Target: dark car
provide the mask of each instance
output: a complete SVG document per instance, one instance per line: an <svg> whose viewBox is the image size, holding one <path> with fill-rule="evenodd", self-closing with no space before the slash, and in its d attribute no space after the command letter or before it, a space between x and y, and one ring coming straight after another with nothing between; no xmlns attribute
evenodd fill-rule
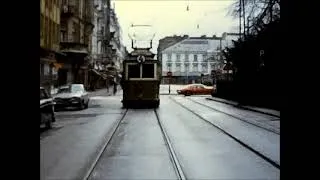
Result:
<svg viewBox="0 0 320 180"><path fill-rule="evenodd" d="M40 127L44 125L45 125L46 128L52 128L52 123L55 122L54 104L54 102L53 100L48 93L43 87L40 87Z"/></svg>
<svg viewBox="0 0 320 180"><path fill-rule="evenodd" d="M68 107L76 107L82 109L88 108L89 101L89 97L88 93L85 89L83 84L70 84L72 85L63 86L58 89L58 93L54 95L54 100L56 109L62 109Z"/></svg>

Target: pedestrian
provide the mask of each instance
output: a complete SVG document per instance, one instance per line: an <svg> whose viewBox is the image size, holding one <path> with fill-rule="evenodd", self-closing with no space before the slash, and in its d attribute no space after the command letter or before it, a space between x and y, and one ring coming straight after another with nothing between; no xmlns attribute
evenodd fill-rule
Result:
<svg viewBox="0 0 320 180"><path fill-rule="evenodd" d="M114 96L117 92L117 85L116 78L114 78L113 85L114 85L113 90L113 91Z"/></svg>
<svg viewBox="0 0 320 180"><path fill-rule="evenodd" d="M107 78L106 83L107 92L109 95L109 80Z"/></svg>

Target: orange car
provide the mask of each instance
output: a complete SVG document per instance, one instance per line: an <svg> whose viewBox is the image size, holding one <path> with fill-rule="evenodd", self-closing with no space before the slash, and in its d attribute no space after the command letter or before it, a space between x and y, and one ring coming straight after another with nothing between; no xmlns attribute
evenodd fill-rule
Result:
<svg viewBox="0 0 320 180"><path fill-rule="evenodd" d="M211 95L214 90L215 92L215 88L212 86L208 86L201 84L191 84L179 90L177 90L177 93L180 94L187 95L185 96L192 95Z"/></svg>

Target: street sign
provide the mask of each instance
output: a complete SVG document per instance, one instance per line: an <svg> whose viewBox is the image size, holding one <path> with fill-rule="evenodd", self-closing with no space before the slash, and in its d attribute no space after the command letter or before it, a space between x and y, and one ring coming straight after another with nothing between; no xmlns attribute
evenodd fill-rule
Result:
<svg viewBox="0 0 320 180"><path fill-rule="evenodd" d="M172 72L170 70L168 73L167 71L167 76L172 76Z"/></svg>

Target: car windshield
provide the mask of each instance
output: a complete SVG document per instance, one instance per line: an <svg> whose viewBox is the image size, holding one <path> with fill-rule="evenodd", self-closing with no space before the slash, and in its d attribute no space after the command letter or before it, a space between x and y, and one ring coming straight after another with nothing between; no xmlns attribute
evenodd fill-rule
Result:
<svg viewBox="0 0 320 180"><path fill-rule="evenodd" d="M60 89L59 87L58 93L70 93L71 91L70 92L70 87L61 87Z"/></svg>
<svg viewBox="0 0 320 180"><path fill-rule="evenodd" d="M71 88L71 92L83 92L84 89L82 85L72 85Z"/></svg>

